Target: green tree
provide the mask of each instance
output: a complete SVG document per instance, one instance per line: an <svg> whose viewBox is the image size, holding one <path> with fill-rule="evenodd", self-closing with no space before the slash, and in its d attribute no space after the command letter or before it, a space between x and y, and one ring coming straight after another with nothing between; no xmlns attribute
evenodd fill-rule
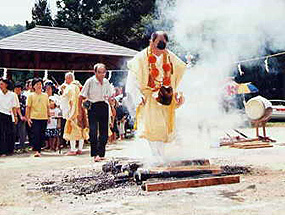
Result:
<svg viewBox="0 0 285 215"><path fill-rule="evenodd" d="M30 22L26 21L26 29L30 29L34 27L35 27L35 25L49 26L53 26L53 20L51 15L51 11L49 6L47 0L37 0L32 10L32 21L29 23Z"/></svg>
<svg viewBox="0 0 285 215"><path fill-rule="evenodd" d="M147 38L149 37L149 33L153 30L153 26L151 24L154 17L155 0L147 0L143 1L137 0L102 0L101 17L95 22L95 26L93 33L96 37L121 45L136 49L142 49L146 44Z"/></svg>
<svg viewBox="0 0 285 215"><path fill-rule="evenodd" d="M4 38L5 37L11 36L15 34L19 33L25 30L25 26L19 25L10 26L2 25L0 23L0 39Z"/></svg>
<svg viewBox="0 0 285 215"><path fill-rule="evenodd" d="M101 1L87 0L58 0L57 2L58 12L55 19L55 26L68 28L79 33L82 33L86 35L91 35L90 32L92 32L92 28L94 28L94 21L100 17L100 11Z"/></svg>
<svg viewBox="0 0 285 215"><path fill-rule="evenodd" d="M140 49L146 46L147 40L149 33L154 28L151 24L154 17L153 14L155 6L155 0L146 0L142 1L138 0L102 0L98 1L90 0L57 0L58 12L55 21L55 26L62 27L66 27L71 30L91 36L117 44L136 49Z"/></svg>

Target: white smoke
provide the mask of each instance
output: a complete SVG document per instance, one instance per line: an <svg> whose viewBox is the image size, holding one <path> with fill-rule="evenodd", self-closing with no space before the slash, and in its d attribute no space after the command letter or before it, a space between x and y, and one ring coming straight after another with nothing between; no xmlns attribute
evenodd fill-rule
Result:
<svg viewBox="0 0 285 215"><path fill-rule="evenodd" d="M284 50L285 46L285 38L283 33L285 24L284 13L285 15L285 4L283 0L276 0L272 1L264 0L256 0L252 1L244 0L176 0L174 5L165 0L157 0L157 9L161 25L156 27L160 30L167 30L174 45L171 49L178 53L186 52L199 57L199 58L194 68L190 68L184 76L181 88L186 98L186 102L184 106L177 111L177 128L180 138L176 142L180 143L177 151L170 149L177 156L195 156L210 147L208 146L218 141L220 135L224 135L224 132L236 128L246 121L238 113L227 114L223 113L221 106L221 96L224 92L223 85L225 79L230 75L233 68L238 65L233 63L240 60L264 55L266 46L272 50ZM187 154L181 155L182 151ZM185 150L188 146L190 150Z"/></svg>

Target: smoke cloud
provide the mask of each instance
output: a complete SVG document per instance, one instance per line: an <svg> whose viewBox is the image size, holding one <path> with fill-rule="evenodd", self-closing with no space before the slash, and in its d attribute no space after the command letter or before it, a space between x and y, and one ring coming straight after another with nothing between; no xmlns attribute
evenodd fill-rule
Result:
<svg viewBox="0 0 285 215"><path fill-rule="evenodd" d="M232 69L238 65L234 63L244 59L265 55L267 49L276 51L285 49L285 45L284 28L285 24L284 13L285 15L285 2L282 0L277 0L273 1L261 0L250 1L246 0L183 0L169 1L161 0L157 2L157 10L160 24L155 28L168 31L171 40L172 40L170 49L174 51L178 54L189 53L196 56L196 65L188 70L184 77L181 86L181 91L183 91L186 98L186 102L183 107L177 110L177 122L178 138L174 145L167 146L169 153L168 157L179 158L192 156L194 157L209 156L209 147L214 146L219 141L219 137L223 135L230 130L246 123L246 117L238 111L229 113L223 111L221 100L225 92L223 86L227 77L231 75ZM173 150L176 146L177 150Z"/></svg>

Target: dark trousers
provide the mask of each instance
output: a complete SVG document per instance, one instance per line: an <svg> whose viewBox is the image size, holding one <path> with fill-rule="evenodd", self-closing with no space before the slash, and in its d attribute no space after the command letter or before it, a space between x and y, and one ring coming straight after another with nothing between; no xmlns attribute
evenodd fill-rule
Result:
<svg viewBox="0 0 285 215"><path fill-rule="evenodd" d="M89 129L89 135L91 146L91 156L97 156L104 157L105 155L105 148L108 138L108 133L109 113L109 108L107 103L105 102L97 102L92 104L90 110L88 111ZM99 136L98 133L98 129L99 131Z"/></svg>
<svg viewBox="0 0 285 215"><path fill-rule="evenodd" d="M61 119L61 125L60 123L61 127L60 140L60 142L62 146L66 146L67 145L67 141L63 138L65 125L66 123L66 119L62 118Z"/></svg>
<svg viewBox="0 0 285 215"><path fill-rule="evenodd" d="M27 137L28 135L29 146L32 146L32 134L31 127L27 125L26 127Z"/></svg>
<svg viewBox="0 0 285 215"><path fill-rule="evenodd" d="M32 137L31 141L33 148L34 152L35 151L41 152L41 147L44 145L45 141L45 132L47 125L47 120L40 120L32 119L32 123L31 127Z"/></svg>
<svg viewBox="0 0 285 215"><path fill-rule="evenodd" d="M14 150L14 143L15 145L14 136L14 122L13 124L11 115L0 113L0 155L4 154L9 155L7 154L12 154Z"/></svg>
<svg viewBox="0 0 285 215"><path fill-rule="evenodd" d="M18 148L23 150L24 146L26 139L27 132L26 131L26 122L24 121L19 120L17 124L14 126L15 130L14 132L15 136L15 140L16 142L19 141L19 145Z"/></svg>

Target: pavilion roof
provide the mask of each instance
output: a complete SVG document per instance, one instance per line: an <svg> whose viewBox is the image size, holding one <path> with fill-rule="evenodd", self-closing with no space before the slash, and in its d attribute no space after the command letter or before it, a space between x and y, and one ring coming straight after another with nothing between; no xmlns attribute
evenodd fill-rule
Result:
<svg viewBox="0 0 285 215"><path fill-rule="evenodd" d="M20 33L0 40L0 49L11 50L33 51L48 52L74 53L79 54L109 55L116 56L120 56L131 57L135 55L138 51L132 49L101 40L88 36L64 28L41 26L37 26L34 28Z"/></svg>

